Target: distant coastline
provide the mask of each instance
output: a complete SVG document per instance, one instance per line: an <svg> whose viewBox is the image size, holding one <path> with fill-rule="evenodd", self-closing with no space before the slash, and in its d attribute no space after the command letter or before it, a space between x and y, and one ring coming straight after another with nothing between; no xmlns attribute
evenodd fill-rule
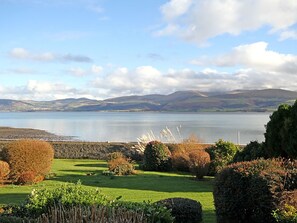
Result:
<svg viewBox="0 0 297 223"><path fill-rule="evenodd" d="M44 130L28 128L20 128L4 127L0 127L0 140L7 141L9 140L26 139L30 138L31 139L45 140L48 141L74 141L73 137L67 136L59 136Z"/></svg>

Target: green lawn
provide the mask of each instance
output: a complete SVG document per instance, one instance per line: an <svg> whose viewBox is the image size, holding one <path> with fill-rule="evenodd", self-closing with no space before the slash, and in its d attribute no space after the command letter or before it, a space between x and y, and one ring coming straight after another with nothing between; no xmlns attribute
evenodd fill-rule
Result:
<svg viewBox="0 0 297 223"><path fill-rule="evenodd" d="M97 187L110 198L115 198L122 195L122 200L142 202L149 200L154 202L163 199L171 197L180 197L189 198L200 201L203 207L203 217L205 223L215 223L215 217L212 192L213 186L213 178L207 178L202 181L195 181L193 177L187 174L152 172L139 170L137 175L129 176L111 177L101 175L102 171L107 169L105 161L90 160L55 159L52 170L52 172L57 175L51 179L35 185L29 186L21 186L9 185L4 187L0 187L0 204L17 203L23 201L33 188L38 188L42 187L53 188L58 186L66 182L77 182L79 179L85 187ZM93 175L88 176L88 173L96 173Z"/></svg>

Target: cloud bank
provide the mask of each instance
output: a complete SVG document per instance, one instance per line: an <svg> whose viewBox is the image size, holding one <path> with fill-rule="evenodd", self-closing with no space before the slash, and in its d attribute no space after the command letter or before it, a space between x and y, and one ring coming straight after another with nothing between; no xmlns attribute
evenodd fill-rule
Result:
<svg viewBox="0 0 297 223"><path fill-rule="evenodd" d="M204 44L208 39L225 34L238 35L247 31L254 31L264 27L268 27L271 33L280 33L280 40L290 39L288 38L296 39L296 31L290 28L297 23L297 1L293 0L249 0L247 1L237 0L171 0L164 4L160 9L166 25L155 33L158 35L172 35L177 36L187 41L199 44Z"/></svg>

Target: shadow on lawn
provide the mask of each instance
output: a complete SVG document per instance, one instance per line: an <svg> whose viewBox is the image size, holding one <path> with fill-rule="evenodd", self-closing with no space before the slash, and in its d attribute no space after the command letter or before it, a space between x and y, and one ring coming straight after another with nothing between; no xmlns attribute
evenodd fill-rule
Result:
<svg viewBox="0 0 297 223"><path fill-rule="evenodd" d="M107 165L103 163L95 163L93 164L75 164L74 166L82 167L86 167L99 168L106 168Z"/></svg>
<svg viewBox="0 0 297 223"><path fill-rule="evenodd" d="M187 175L175 175L171 176L164 173L140 172L139 174L127 176L114 176L114 177L102 175L102 170L63 170L63 171L74 174L68 174L61 176L57 176L51 179L55 181L70 182L74 183L80 180L82 184L88 186L93 186L101 188L105 187L108 188L118 188L136 190L145 190L161 192L212 192L213 184L213 178L207 178L200 181L196 181L194 177L190 177Z"/></svg>
<svg viewBox="0 0 297 223"><path fill-rule="evenodd" d="M16 204L21 202L25 200L25 198L30 194L28 193L8 193L4 194L0 194L0 205L3 204L12 204L12 203Z"/></svg>

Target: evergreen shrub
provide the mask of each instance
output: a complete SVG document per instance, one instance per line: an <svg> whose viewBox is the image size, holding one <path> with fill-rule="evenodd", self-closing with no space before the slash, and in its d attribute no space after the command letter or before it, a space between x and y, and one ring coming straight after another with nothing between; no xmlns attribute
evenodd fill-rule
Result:
<svg viewBox="0 0 297 223"><path fill-rule="evenodd" d="M197 223L202 222L202 206L200 202L191 199L185 198L169 198L167 199L161 200L156 203L163 205L168 209L171 209L171 213L174 218L175 218L174 222L177 223Z"/></svg>
<svg viewBox="0 0 297 223"><path fill-rule="evenodd" d="M252 141L246 145L242 150L237 152L233 160L233 162L239 162L250 161L262 158L268 158L268 156L264 147L263 143L259 143L258 141Z"/></svg>
<svg viewBox="0 0 297 223"><path fill-rule="evenodd" d="M224 141L221 139L215 143L215 145L208 148L205 150L209 153L211 160L211 161L209 169L209 175L214 175L216 174L233 161L235 155L239 149L234 143L226 141Z"/></svg>
<svg viewBox="0 0 297 223"><path fill-rule="evenodd" d="M167 146L164 144L158 141L151 141L146 145L144 153L143 168L144 170L155 171L167 171L171 169L171 158L170 160L171 153Z"/></svg>
<svg viewBox="0 0 297 223"><path fill-rule="evenodd" d="M297 159L297 149L296 151L297 145L297 99L292 106L285 104L279 106L277 111L273 112L273 113L270 117L270 121L266 124L265 141L265 148L270 158L271 157L281 157L293 159Z"/></svg>
<svg viewBox="0 0 297 223"><path fill-rule="evenodd" d="M5 161L9 163L11 170L10 176L16 180L24 173L29 172L33 172L37 176L44 176L50 172L51 167L54 156L54 151L52 147L48 142L36 140L20 140L9 143L3 150L2 152Z"/></svg>
<svg viewBox="0 0 297 223"><path fill-rule="evenodd" d="M273 210L277 209L280 202L278 198L278 193L288 190L294 190L296 178L295 178L297 170L297 161L290 162L283 160L266 160L260 159L255 161L236 163L228 166L216 175L214 189L214 198L218 223L233 223L237 222L246 223L250 222L257 223L263 222L264 218L266 223L275 222L275 221L272 215Z"/></svg>

